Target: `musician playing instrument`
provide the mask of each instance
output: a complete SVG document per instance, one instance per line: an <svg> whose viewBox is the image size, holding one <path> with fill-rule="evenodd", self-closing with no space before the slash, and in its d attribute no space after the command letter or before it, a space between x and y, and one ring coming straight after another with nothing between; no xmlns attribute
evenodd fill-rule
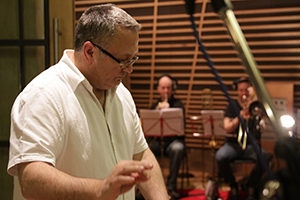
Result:
<svg viewBox="0 0 300 200"><path fill-rule="evenodd" d="M246 136L244 133L240 139L239 137L240 130L245 133L241 128L239 119L233 107L229 104L226 109L224 118L223 123L227 134L224 145L217 151L216 156L216 160L218 165L219 175L223 178L225 182L229 184L231 188L229 200L238 199L238 186L233 173L230 163L237 159L253 159L256 163L251 172L248 183L248 199L255 199L255 189L257 185L261 179L262 175L262 169L258 163L258 159L253 147L253 144L250 143L247 138L244 140ZM252 116L251 110L248 108L258 99L251 97L251 82L247 77L243 77L233 82L238 95L238 99L233 101L235 105L240 111L240 116L244 121L247 125L247 129L251 132L248 133L255 133L255 138L260 140L260 137L262 129L261 124L260 126L262 116ZM266 160L269 160L269 154L265 150L261 148L261 152L263 156ZM253 109L257 111L257 108Z"/></svg>
<svg viewBox="0 0 300 200"><path fill-rule="evenodd" d="M163 109L170 108L170 104L168 102L169 97L167 96L169 96L168 93L168 87L167 89L166 87L167 91L163 91L164 95L160 95L165 97L164 98L160 103L159 101L156 107L156 109Z"/></svg>
<svg viewBox="0 0 300 200"><path fill-rule="evenodd" d="M166 185L169 191L169 194L175 199L181 198L177 190L177 178L182 158L183 160L184 151L185 147L184 136L174 136L170 137L163 137L163 152L168 156L170 160L169 169L169 174L168 179ZM177 87L177 81L172 77L168 74L163 74L158 78L158 82L157 90L160 96L158 100L151 105L151 109L155 109L178 108L182 108L183 112L184 121L185 123L185 109L183 104L180 99L174 98L174 93ZM153 140L149 142L149 146L152 151L156 156L160 156L161 152L161 142L160 138L151 139Z"/></svg>

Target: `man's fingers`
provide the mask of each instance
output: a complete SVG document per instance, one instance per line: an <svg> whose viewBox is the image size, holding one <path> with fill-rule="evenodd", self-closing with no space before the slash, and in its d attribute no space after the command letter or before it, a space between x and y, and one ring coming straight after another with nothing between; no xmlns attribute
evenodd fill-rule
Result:
<svg viewBox="0 0 300 200"><path fill-rule="evenodd" d="M151 177L151 170L145 170L140 173L132 173L131 176L135 178L136 181L141 182L149 180Z"/></svg>
<svg viewBox="0 0 300 200"><path fill-rule="evenodd" d="M116 168L116 172L119 174L126 175L131 175L133 173L141 173L145 170L151 170L153 168L153 164L149 163L149 162L131 161L121 161L117 164Z"/></svg>
<svg viewBox="0 0 300 200"><path fill-rule="evenodd" d="M115 193L118 195L122 194L126 192L132 188L137 183L149 180L151 177L151 171L154 165L150 163L145 161L134 161L130 160L132 161L120 161L114 168L110 174L105 180L105 181L104 185L108 185L109 187L106 192L107 193Z"/></svg>

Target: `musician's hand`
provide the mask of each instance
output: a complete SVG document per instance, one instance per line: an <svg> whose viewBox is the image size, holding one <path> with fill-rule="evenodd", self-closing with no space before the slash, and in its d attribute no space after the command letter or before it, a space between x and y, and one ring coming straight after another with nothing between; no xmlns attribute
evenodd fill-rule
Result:
<svg viewBox="0 0 300 200"><path fill-rule="evenodd" d="M245 119L249 119L250 117L250 112L247 110L240 110L240 114L241 118Z"/></svg>
<svg viewBox="0 0 300 200"><path fill-rule="evenodd" d="M246 102L246 107L248 111L250 107L250 106L254 101L250 99Z"/></svg>
<svg viewBox="0 0 300 200"><path fill-rule="evenodd" d="M165 109L170 107L170 104L169 103L164 101L165 102L160 102L158 106L159 109Z"/></svg>

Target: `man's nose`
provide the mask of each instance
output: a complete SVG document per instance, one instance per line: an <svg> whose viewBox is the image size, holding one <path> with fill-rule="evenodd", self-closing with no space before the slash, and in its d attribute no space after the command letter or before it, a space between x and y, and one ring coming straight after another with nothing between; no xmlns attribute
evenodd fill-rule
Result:
<svg viewBox="0 0 300 200"><path fill-rule="evenodd" d="M126 68L122 68L124 69L122 70L130 74L131 73L133 72L133 64L129 64Z"/></svg>

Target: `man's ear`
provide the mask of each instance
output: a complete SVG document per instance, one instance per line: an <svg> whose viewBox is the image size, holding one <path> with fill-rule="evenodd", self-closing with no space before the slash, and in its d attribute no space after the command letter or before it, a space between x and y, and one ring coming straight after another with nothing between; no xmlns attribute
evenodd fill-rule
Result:
<svg viewBox="0 0 300 200"><path fill-rule="evenodd" d="M94 58L94 55L95 51L94 53L95 48L93 44L92 43L87 41L87 42L84 43L83 48L83 52L85 60L88 64L91 64L92 63Z"/></svg>

